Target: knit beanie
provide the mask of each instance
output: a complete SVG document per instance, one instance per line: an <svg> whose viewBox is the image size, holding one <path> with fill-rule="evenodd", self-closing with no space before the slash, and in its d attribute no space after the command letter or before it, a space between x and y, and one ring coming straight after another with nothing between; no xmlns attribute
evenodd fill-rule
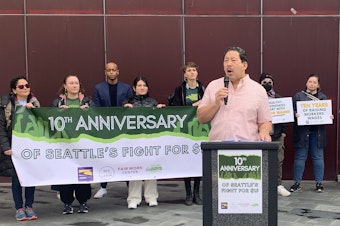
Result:
<svg viewBox="0 0 340 226"><path fill-rule="evenodd" d="M267 73L263 73L260 75L259 82L260 84L265 78L269 78L273 81L274 81L273 76Z"/></svg>

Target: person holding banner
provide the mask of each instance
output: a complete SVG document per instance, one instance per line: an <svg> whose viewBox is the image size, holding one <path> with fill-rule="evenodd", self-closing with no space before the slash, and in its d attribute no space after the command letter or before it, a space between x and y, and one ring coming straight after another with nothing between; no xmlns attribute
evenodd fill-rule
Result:
<svg viewBox="0 0 340 226"><path fill-rule="evenodd" d="M273 124L273 128L270 134L271 135L272 141L278 141L279 143L278 154L278 185L277 190L279 195L284 196L290 196L291 194L282 184L282 168L284 157L284 150L285 148L284 143L284 139L285 139L288 127L288 123L276 123L278 124ZM279 94L275 92L273 88L274 82L273 76L271 74L265 73L261 73L259 81L260 83L265 89L269 98L282 98Z"/></svg>
<svg viewBox="0 0 340 226"><path fill-rule="evenodd" d="M94 106L94 102L88 97L84 96L84 91L77 75L69 75L64 78L63 83L58 93L59 97L54 100L51 107L65 108L63 109L74 108L79 108L79 107L83 109ZM59 185L60 198L64 205L63 214L73 214L73 209L72 204L74 200L74 194L80 205L79 208L78 213L87 213L88 211L87 201L91 196L91 184L68 184L66 185Z"/></svg>
<svg viewBox="0 0 340 226"><path fill-rule="evenodd" d="M293 105L295 116L295 120L293 130L293 145L295 150L294 167L294 184L291 186L290 191L293 192L299 191L303 188L300 185L305 167L305 163L308 155L308 151L310 151L311 156L313 164L315 181L316 185L315 191L319 193L323 192L324 188L322 183L324 174L324 150L326 143L326 134L324 125L303 125L299 126L297 122L297 118L301 116L297 112L297 101L312 101L325 100L328 98L324 93L320 92L320 83L319 76L315 74L310 74L307 80L305 89L295 94L293 98ZM332 119L335 117L331 114L330 117Z"/></svg>
<svg viewBox="0 0 340 226"><path fill-rule="evenodd" d="M123 106L127 108L140 107L152 107L156 106L157 108L161 108L167 106L164 104L159 104L155 99L151 98L148 94L148 83L145 77L140 76L135 78L133 82L133 89L135 93L133 96L125 101ZM129 181L128 194L127 202L129 209L136 209L140 204L142 200L142 189L143 181L139 180ZM144 180L144 197L146 202L150 207L158 205L157 199L158 197L157 180Z"/></svg>
<svg viewBox="0 0 340 226"><path fill-rule="evenodd" d="M15 113L16 106L24 106L27 108L31 108L40 107L40 104L36 97L31 93L31 86L25 76L20 76L11 80L10 85L11 92L7 95L1 98L0 116L0 148L1 152L0 173L1 176L12 176L12 192L16 210L15 216L17 221L34 220L38 218L37 214L33 210L35 187L24 187L25 199L25 204L22 195L22 188L12 162L11 157L13 153L11 148L12 132L12 119Z"/></svg>
<svg viewBox="0 0 340 226"><path fill-rule="evenodd" d="M117 64L113 62L108 62L105 66L105 73L107 81L97 84L94 89L94 102L96 107L118 107L122 106L124 101L128 98L132 97L133 95L132 89L129 85L122 82L118 80L119 73L119 69ZM95 193L94 198L99 199L103 197L103 196L107 194L107 181L100 184L100 189Z"/></svg>
<svg viewBox="0 0 340 226"><path fill-rule="evenodd" d="M204 94L205 87L203 85L197 78L198 76L198 65L193 62L188 62L183 66L182 70L184 74L184 80L180 86L176 87L173 97L173 101L171 101L173 106L198 106ZM202 205L202 201L199 194L200 182L203 177L194 177L194 187L192 192L191 185L191 177L187 177L189 178L184 178L184 182L186 191L185 205L191 206L194 203L198 205Z"/></svg>
<svg viewBox="0 0 340 226"><path fill-rule="evenodd" d="M223 65L225 73L225 76L210 82L198 107L197 112L197 118L200 123L211 122L211 129L208 137L212 141L234 140L263 141L271 141L270 132L272 128L272 117L269 107L268 98L266 92L260 84L250 78L246 71L248 65L246 51L239 47L229 47L224 55Z"/></svg>

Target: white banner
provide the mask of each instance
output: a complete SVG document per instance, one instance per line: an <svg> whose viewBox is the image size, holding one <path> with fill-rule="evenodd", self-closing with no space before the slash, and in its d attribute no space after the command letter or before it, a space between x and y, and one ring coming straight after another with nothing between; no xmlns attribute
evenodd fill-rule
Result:
<svg viewBox="0 0 340 226"><path fill-rule="evenodd" d="M34 186L83 183L97 183L102 182L193 177L202 176L202 152L200 146L201 141L206 141L209 130L209 124L199 124L195 116L197 108L189 107L171 107L162 109L141 107L136 109L112 108L68 109L42 108L28 110L24 108L17 108L14 121L12 145L13 154L12 159L22 186Z"/></svg>
<svg viewBox="0 0 340 226"><path fill-rule="evenodd" d="M179 138L173 139L173 137L164 136L160 138L122 139L114 143L114 147L109 144L97 143L83 138L76 143L65 143L51 144L43 141L39 142L33 142L29 139L25 138L16 138L15 151L12 158L18 172L20 172L19 177L22 186L33 186L59 184L86 183L91 183L148 179L160 179L198 176L202 176L202 152L200 146L200 142L195 142L186 138Z"/></svg>

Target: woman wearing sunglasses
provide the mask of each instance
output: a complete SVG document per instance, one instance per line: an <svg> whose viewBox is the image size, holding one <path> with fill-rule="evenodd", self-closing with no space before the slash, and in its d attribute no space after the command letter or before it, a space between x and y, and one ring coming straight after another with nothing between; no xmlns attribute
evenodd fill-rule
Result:
<svg viewBox="0 0 340 226"><path fill-rule="evenodd" d="M12 129L12 118L15 113L15 106L24 106L28 108L40 107L40 104L36 97L31 93L30 85L25 76L20 76L11 80L10 85L11 92L9 94L2 97L0 102L0 152L1 150L0 175L3 176L12 177L12 192L16 210L16 214L15 216L18 221L31 220L37 219L37 216L33 210L35 187L24 187L25 196L24 194L25 200L23 200L22 192L22 188L15 170L10 156L13 154L11 147Z"/></svg>

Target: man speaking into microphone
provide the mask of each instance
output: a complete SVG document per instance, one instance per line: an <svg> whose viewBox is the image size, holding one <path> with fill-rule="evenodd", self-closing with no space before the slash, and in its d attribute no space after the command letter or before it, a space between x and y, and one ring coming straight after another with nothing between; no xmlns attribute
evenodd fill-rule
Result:
<svg viewBox="0 0 340 226"><path fill-rule="evenodd" d="M234 140L260 141L271 141L270 132L272 128L272 119L267 96L266 91L259 83L251 79L246 72L248 65L246 51L239 47L230 47L225 51L223 64L225 76L210 82L207 87L197 110L197 118L200 123L211 122L211 129L209 135L210 141Z"/></svg>

